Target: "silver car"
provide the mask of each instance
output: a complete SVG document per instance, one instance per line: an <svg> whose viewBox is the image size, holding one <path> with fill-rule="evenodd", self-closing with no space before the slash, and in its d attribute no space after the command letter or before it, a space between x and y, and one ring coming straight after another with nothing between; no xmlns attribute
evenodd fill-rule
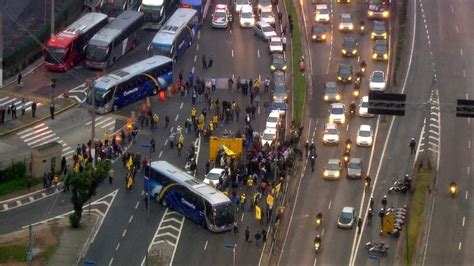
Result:
<svg viewBox="0 0 474 266"><path fill-rule="evenodd" d="M362 160L359 158L351 158L347 166L347 178L354 179L360 179L362 176L363 169Z"/></svg>
<svg viewBox="0 0 474 266"><path fill-rule="evenodd" d="M339 179L341 174L342 166L341 160L337 159L329 159L325 170L323 174L324 175L324 179L332 179L336 180Z"/></svg>
<svg viewBox="0 0 474 266"><path fill-rule="evenodd" d="M276 37L277 35L276 31L274 29L271 25L267 23L262 21L258 21L254 27L255 35L259 36L261 38L266 41L270 40L271 37Z"/></svg>
<svg viewBox="0 0 474 266"><path fill-rule="evenodd" d="M355 223L356 217L356 213L354 208L352 207L344 207L339 216L337 224L338 228L348 229L352 229Z"/></svg>

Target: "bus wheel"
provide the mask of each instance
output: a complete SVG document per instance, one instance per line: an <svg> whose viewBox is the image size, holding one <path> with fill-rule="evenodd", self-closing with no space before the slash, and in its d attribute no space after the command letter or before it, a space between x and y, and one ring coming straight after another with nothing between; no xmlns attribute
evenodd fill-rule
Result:
<svg viewBox="0 0 474 266"><path fill-rule="evenodd" d="M162 201L162 205L165 207L168 207L168 204L165 196Z"/></svg>
<svg viewBox="0 0 474 266"><path fill-rule="evenodd" d="M208 228L207 225L206 219L204 218L201 223L201 226L206 229Z"/></svg>
<svg viewBox="0 0 474 266"><path fill-rule="evenodd" d="M152 92L154 96L155 95L157 94L157 90L155 87Z"/></svg>
<svg viewBox="0 0 474 266"><path fill-rule="evenodd" d="M160 194L156 193L154 195L154 199L158 204L160 199L159 196L159 195Z"/></svg>

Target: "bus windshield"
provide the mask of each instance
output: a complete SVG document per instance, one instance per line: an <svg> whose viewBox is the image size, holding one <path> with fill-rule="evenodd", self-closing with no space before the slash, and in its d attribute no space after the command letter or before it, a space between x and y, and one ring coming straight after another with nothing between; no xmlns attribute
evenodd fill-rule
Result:
<svg viewBox="0 0 474 266"><path fill-rule="evenodd" d="M153 54L155 55L159 55L170 56L171 54L171 46L169 45L153 45Z"/></svg>
<svg viewBox="0 0 474 266"><path fill-rule="evenodd" d="M98 62L102 62L107 61L107 58L109 53L109 49L108 45L107 47L98 46L90 45L87 48L87 59L93 61Z"/></svg>
<svg viewBox="0 0 474 266"><path fill-rule="evenodd" d="M66 49L62 48L55 48L49 47L51 48L47 48L45 58L46 62L51 63L64 63L66 55Z"/></svg>
<svg viewBox="0 0 474 266"><path fill-rule="evenodd" d="M234 208L233 204L230 202L228 203L216 206L213 207L214 211L213 210L214 216L214 222L216 226L222 226L232 224L234 221Z"/></svg>
<svg viewBox="0 0 474 266"><path fill-rule="evenodd" d="M96 108L98 107L102 107L106 104L111 100L113 95L113 91L102 88L96 86L95 89L95 102ZM92 99L91 101L92 94L90 90L87 97L87 102L88 104L92 104Z"/></svg>
<svg viewBox="0 0 474 266"><path fill-rule="evenodd" d="M143 5L141 11L143 12L144 16L144 20L147 22L153 22L158 21L161 19L163 7L162 5L150 6L152 5Z"/></svg>

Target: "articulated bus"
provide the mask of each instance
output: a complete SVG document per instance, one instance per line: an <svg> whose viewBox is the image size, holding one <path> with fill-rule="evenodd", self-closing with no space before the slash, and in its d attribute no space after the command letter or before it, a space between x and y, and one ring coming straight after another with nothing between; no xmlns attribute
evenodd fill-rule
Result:
<svg viewBox="0 0 474 266"><path fill-rule="evenodd" d="M109 16L109 18L115 18L120 15L123 11L128 10L138 10L140 3L141 0L101 0L97 3L96 8L96 10Z"/></svg>
<svg viewBox="0 0 474 266"><path fill-rule="evenodd" d="M144 15L144 20L145 20L143 28L151 30L158 30L173 13L177 9L178 5L178 0L143 0L143 1L138 11L142 12Z"/></svg>
<svg viewBox="0 0 474 266"><path fill-rule="evenodd" d="M137 46L141 38L141 28L144 20L143 15L141 12L126 10L92 37L87 46L86 53L86 63L89 67L97 69L105 69L115 63L118 59Z"/></svg>
<svg viewBox="0 0 474 266"><path fill-rule="evenodd" d="M104 114L111 111L115 111L122 107L138 101L148 96L157 94L159 90L165 90L172 81L173 77L173 63L170 58L162 56L154 56L147 59L113 72L101 77L94 81L95 99L95 112ZM90 89L87 98L87 104L90 108L92 104L92 94Z"/></svg>
<svg viewBox="0 0 474 266"><path fill-rule="evenodd" d="M368 10L367 13L369 19L388 19L390 16L390 4L391 0L368 0L367 5Z"/></svg>
<svg viewBox="0 0 474 266"><path fill-rule="evenodd" d="M84 15L64 30L56 35L52 36L48 41L44 52L45 62L45 69L52 71L65 71L80 62L85 56L86 47L90 39L103 27L107 24L107 15L100 13L92 12Z"/></svg>
<svg viewBox="0 0 474 266"><path fill-rule="evenodd" d="M231 230L234 222L235 210L234 205L228 197L218 190L206 184L166 161L155 161L143 168L144 178L144 190L158 202L161 202L164 206L175 210L194 222L201 225L214 232L221 232Z"/></svg>
<svg viewBox="0 0 474 266"><path fill-rule="evenodd" d="M198 11L198 15L199 23L202 24L205 17L210 7L211 1L212 0L181 0L180 3L180 7L183 8L189 8L194 9Z"/></svg>
<svg viewBox="0 0 474 266"><path fill-rule="evenodd" d="M197 18L197 11L193 9L179 8L174 13L154 37L148 48L154 54L163 55L175 59L175 60L184 53L186 49L190 47L199 29L199 24Z"/></svg>

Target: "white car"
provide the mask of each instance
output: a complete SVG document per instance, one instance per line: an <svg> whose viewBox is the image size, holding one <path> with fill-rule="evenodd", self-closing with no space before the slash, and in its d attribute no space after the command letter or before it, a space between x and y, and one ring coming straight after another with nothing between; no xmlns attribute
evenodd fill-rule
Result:
<svg viewBox="0 0 474 266"><path fill-rule="evenodd" d="M252 7L251 5L243 5L241 9L240 16L240 26L245 28L249 28L254 27L255 23L255 18Z"/></svg>
<svg viewBox="0 0 474 266"><path fill-rule="evenodd" d="M378 91L382 92L385 91L386 87L386 84L385 75L383 71L374 71L371 75L369 81L369 90L374 91Z"/></svg>
<svg viewBox="0 0 474 266"><path fill-rule="evenodd" d="M219 177L223 177L224 175L225 170L221 168L214 168L210 170L208 174L206 174L204 179L203 182L203 183L208 184L215 187L219 184Z"/></svg>
<svg viewBox="0 0 474 266"><path fill-rule="evenodd" d="M316 5L315 14L315 22L325 23L329 23L330 21L330 13L327 4L318 4Z"/></svg>
<svg viewBox="0 0 474 266"><path fill-rule="evenodd" d="M235 11L236 13L240 13L241 10L244 5L250 5L250 1L248 0L234 0Z"/></svg>
<svg viewBox="0 0 474 266"><path fill-rule="evenodd" d="M330 112L329 119L329 123L337 123L344 124L346 119L345 116L345 105L341 103L332 103L330 106L329 114Z"/></svg>
<svg viewBox="0 0 474 266"><path fill-rule="evenodd" d="M266 8L262 10L261 9L260 16L260 21L266 22L267 23L271 25L275 25L275 18L271 9L272 8L268 9Z"/></svg>
<svg viewBox="0 0 474 266"><path fill-rule="evenodd" d="M368 147L372 146L373 138L373 133L370 125L360 125L360 126L357 132L356 140L356 144L359 146L368 146Z"/></svg>
<svg viewBox="0 0 474 266"><path fill-rule="evenodd" d="M271 111L269 115L266 122L266 128L269 128L278 129L280 125L281 119L280 112L276 111Z"/></svg>
<svg viewBox="0 0 474 266"><path fill-rule="evenodd" d="M340 175L341 175L342 165L341 160L337 159L329 159L323 174L325 179L339 179Z"/></svg>
<svg viewBox="0 0 474 266"><path fill-rule="evenodd" d="M352 18L351 14L347 13L342 13L340 16L339 30L342 31L353 31L354 29L353 21Z"/></svg>
<svg viewBox="0 0 474 266"><path fill-rule="evenodd" d="M338 228L347 229L352 229L356 222L357 217L356 216L355 208L351 207L344 207L341 212L341 213L338 218L337 226Z"/></svg>
<svg viewBox="0 0 474 266"><path fill-rule="evenodd" d="M374 114L369 114L368 111L368 101L369 97L367 96L363 96L361 99L359 106L359 116L362 117L374 117Z"/></svg>
<svg viewBox="0 0 474 266"><path fill-rule="evenodd" d="M258 2L257 6L260 11L266 10L270 10L271 12L272 8L272 5L271 0L258 0Z"/></svg>
<svg viewBox="0 0 474 266"><path fill-rule="evenodd" d="M262 144L263 146L268 143L268 145L271 145L274 140L275 140L277 136L277 132L276 129L272 128L266 128L263 133L262 136L262 140L261 138Z"/></svg>
<svg viewBox="0 0 474 266"><path fill-rule="evenodd" d="M323 143L326 144L338 144L339 142L339 132L337 128L337 124L331 123L326 123L325 126L323 134Z"/></svg>
<svg viewBox="0 0 474 266"><path fill-rule="evenodd" d="M270 53L283 53L283 46L282 39L279 37L271 37L270 40L269 45L269 49Z"/></svg>
<svg viewBox="0 0 474 266"><path fill-rule="evenodd" d="M230 13L226 4L219 4L215 6L215 10L212 16L212 27L215 28L227 28L229 23L229 19Z"/></svg>
<svg viewBox="0 0 474 266"><path fill-rule="evenodd" d="M269 41L271 37L277 37L277 34L273 27L269 24L265 22L261 21L256 22L254 29L255 33L255 34L261 38L266 41Z"/></svg>

